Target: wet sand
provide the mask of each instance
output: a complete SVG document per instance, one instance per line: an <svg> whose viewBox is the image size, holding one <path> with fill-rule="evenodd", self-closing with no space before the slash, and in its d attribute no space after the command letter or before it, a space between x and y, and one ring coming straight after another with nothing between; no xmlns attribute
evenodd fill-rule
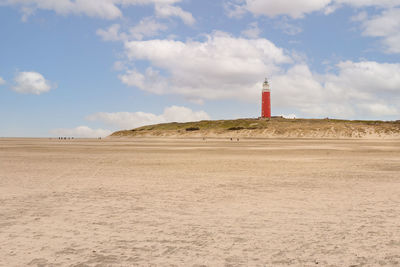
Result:
<svg viewBox="0 0 400 267"><path fill-rule="evenodd" d="M132 139L128 141L118 139L102 140L0 139L0 266L258 266L400 266L400 140L289 140L281 139L241 141L215 140Z"/></svg>

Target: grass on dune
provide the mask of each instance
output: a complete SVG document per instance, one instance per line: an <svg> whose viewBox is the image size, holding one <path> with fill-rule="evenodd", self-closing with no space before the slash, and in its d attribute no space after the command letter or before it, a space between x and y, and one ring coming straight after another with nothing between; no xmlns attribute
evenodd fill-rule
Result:
<svg viewBox="0 0 400 267"><path fill-rule="evenodd" d="M265 119L251 119L221 120L214 120L216 121L209 120L194 122L180 123L174 122L145 126L130 130L133 131L157 131L184 130L189 129L208 130L221 130L264 129L270 126L289 126L295 124L306 126L306 125L310 126L314 125L317 126L337 124L342 124L345 126L377 125L400 125L400 121L372 121L352 120L326 119L295 119L273 118L269 120Z"/></svg>

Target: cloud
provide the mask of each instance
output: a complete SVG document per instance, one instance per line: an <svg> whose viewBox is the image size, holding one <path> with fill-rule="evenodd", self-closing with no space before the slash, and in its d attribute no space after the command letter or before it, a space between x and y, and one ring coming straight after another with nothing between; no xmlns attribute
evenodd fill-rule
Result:
<svg viewBox="0 0 400 267"><path fill-rule="evenodd" d="M302 32L303 30L301 27L294 24L288 22L288 20L284 18L276 22L275 25L276 28L281 30L284 33L290 35L296 35Z"/></svg>
<svg viewBox="0 0 400 267"><path fill-rule="evenodd" d="M371 116L376 117L394 115L399 115L399 111L400 75L400 64L392 64L372 62L368 61L358 62L345 61L337 64L336 67L337 74L333 73L318 74L312 73L307 65L296 65L292 67L284 74L271 77L272 92L274 101L273 102L276 107L300 110L302 114L321 117L325 116L346 118L351 117Z"/></svg>
<svg viewBox="0 0 400 267"><path fill-rule="evenodd" d="M0 78L0 85L4 85L6 83L4 79L1 77Z"/></svg>
<svg viewBox="0 0 400 267"><path fill-rule="evenodd" d="M119 18L123 16L121 9L123 7L134 5L150 5L148 4L156 5L160 12L166 16L180 16L184 21L189 22L191 14L173 5L174 4L179 2L182 0L59 0L55 1L51 0L0 0L0 5L7 5L18 6L23 14L23 20L25 20L38 9L55 11L54 12L61 15L67 15L71 14L78 15L85 15L91 17L96 17L110 20ZM167 11L162 11L164 6Z"/></svg>
<svg viewBox="0 0 400 267"><path fill-rule="evenodd" d="M92 138L105 137L113 133L109 130L99 129L92 129L86 126L80 126L72 129L65 129L59 128L61 129L55 129L51 131L51 134L55 136L71 137L88 138Z"/></svg>
<svg viewBox="0 0 400 267"><path fill-rule="evenodd" d="M368 13L366 11L362 11L357 14L351 17L351 21L357 22L364 21L368 18Z"/></svg>
<svg viewBox="0 0 400 267"><path fill-rule="evenodd" d="M271 17L275 17L281 15L287 15L295 19L304 17L304 15L309 13L322 10L330 4L332 0L295 0L297 1L289 0L282 0L278 1L270 0L245 0L243 5L241 5L242 8L256 15L265 15ZM240 9L240 6L236 6L236 9Z"/></svg>
<svg viewBox="0 0 400 267"><path fill-rule="evenodd" d="M356 16L352 16L350 20L361 23L363 30L363 35L366 36L381 38L385 53L400 53L400 0L382 0L378 1L372 0L298 0L294 1L290 0L283 0L279 1L269 0L231 0L225 4L228 15L232 17L241 17L245 12L249 12L257 16L267 16L272 18L280 16L280 20L276 22L276 27L280 29L286 34L293 35L300 33L302 29L295 25L288 22L288 17L295 19L300 19L313 12L322 12L327 15L344 6L348 6L356 9L372 7L382 10L380 14L370 18L366 10L360 11Z"/></svg>
<svg viewBox="0 0 400 267"><path fill-rule="evenodd" d="M120 41L137 40L141 40L146 37L152 37L158 35L161 31L165 31L168 27L160 23L149 17L150 18L145 18L138 23L138 24L133 27L129 28L128 32L120 32L121 25L117 24L112 24L109 28L105 29L98 29L96 33L101 36L104 41Z"/></svg>
<svg viewBox="0 0 400 267"><path fill-rule="evenodd" d="M400 8L392 8L384 11L380 14L371 18L367 18L367 16L360 17L359 20L362 24L363 31L363 35L366 36L382 38L382 42L384 49L387 53L400 53Z"/></svg>
<svg viewBox="0 0 400 267"><path fill-rule="evenodd" d="M294 19L299 19L304 17L304 16L313 12L323 12L326 14L330 14L340 7L345 5L357 8L369 7L390 8L400 5L398 0L382 0L378 1L372 0L295 0L297 1L289 0L282 0L278 1L272 0L232 0L226 4L228 12L228 16L240 16L247 11L257 16L264 15L269 17L288 16Z"/></svg>
<svg viewBox="0 0 400 267"><path fill-rule="evenodd" d="M170 40L131 41L125 43L126 55L129 60L136 61L144 60L152 65L144 72L133 69L119 76L120 80L128 86L134 86L143 90L158 94L180 94L191 100L208 99L252 99L259 94L259 86L257 81L263 80L266 74L273 74L280 71L280 65L292 62L290 56L285 53L283 49L277 47L267 39L254 39L236 38L222 32L216 32L205 36L206 40L202 41L189 40L185 42Z"/></svg>
<svg viewBox="0 0 400 267"><path fill-rule="evenodd" d="M137 40L141 40L145 37L150 37L158 35L161 31L165 31L167 28L165 25L158 22L151 18L145 18L139 22L139 24L131 28L130 28L129 32L132 37Z"/></svg>
<svg viewBox="0 0 400 267"><path fill-rule="evenodd" d="M345 85L358 91L371 92L387 92L398 93L400 90L400 64L381 63L370 61L357 62L347 61L338 63L339 72L339 76L327 76L332 83Z"/></svg>
<svg viewBox="0 0 400 267"><path fill-rule="evenodd" d="M128 35L125 33L121 33L120 31L121 25L117 24L113 24L106 29L98 29L96 32L96 34L100 36L105 41L121 41L126 40L128 39Z"/></svg>
<svg viewBox="0 0 400 267"><path fill-rule="evenodd" d="M383 8L389 8L397 6L400 4L398 0L378 0L380 1L372 0L334 0L334 3L338 5L349 5L356 8L367 7L373 6Z"/></svg>
<svg viewBox="0 0 400 267"><path fill-rule="evenodd" d="M242 0L233 0L229 1L225 1L223 5L225 11L228 17L233 18L241 18L247 11L244 5L243 4L244 1Z"/></svg>
<svg viewBox="0 0 400 267"><path fill-rule="evenodd" d="M193 111L189 108L177 106L172 106L164 109L164 113L157 115L151 113L139 112L118 112L112 113L100 112L87 116L86 120L93 121L99 121L117 129L131 129L146 125L173 122L185 122L205 120L209 120L210 118L206 112L202 111ZM61 128L52 130L51 133L54 136L90 138L105 137L111 134L113 131L106 129L93 129L87 126L81 126L71 129Z"/></svg>
<svg viewBox="0 0 400 267"><path fill-rule="evenodd" d="M259 104L260 92L264 76L270 77L273 90L273 108L294 110L299 116L340 117L386 116L398 114L400 106L400 64L381 63L372 61L342 61L324 73L316 73L294 53L290 54L264 38L253 39L237 38L223 32L216 32L206 36L204 41L187 40L186 42L167 40L130 41L125 43L127 59L137 62L144 61L151 66L143 71L136 69L127 70L118 77L125 84L152 93L161 95L168 94L180 95L193 102L198 102L210 100L231 99Z"/></svg>
<svg viewBox="0 0 400 267"><path fill-rule="evenodd" d="M313 74L307 65L303 64L299 64L293 66L285 73L271 77L270 81L272 89L273 103L275 107L287 108L299 110L304 114L319 115L323 110L324 104L322 104L324 100L324 91L323 86L316 75Z"/></svg>
<svg viewBox="0 0 400 267"><path fill-rule="evenodd" d="M19 72L15 77L15 84L11 89L19 93L28 94L34 94L39 95L46 92L50 91L51 89L56 87L57 86L51 84L51 82L45 79L42 74L41 74L37 72Z"/></svg>
<svg viewBox="0 0 400 267"><path fill-rule="evenodd" d="M183 10L179 7L167 4L156 4L155 6L156 16L163 18L171 17L175 16L181 18L184 23L188 25L192 25L195 23L195 19L193 18L192 14Z"/></svg>
<svg viewBox="0 0 400 267"><path fill-rule="evenodd" d="M256 22L252 22L254 23L250 23L247 29L241 32L241 34L249 38L253 38L254 39L258 38L261 32L261 31L258 26L258 23Z"/></svg>
<svg viewBox="0 0 400 267"><path fill-rule="evenodd" d="M160 75L159 71L158 71L150 67L146 69L145 73L138 72L137 70L127 70L125 74L119 75L119 79L128 86L133 86L152 93L161 95L162 94L166 94L171 93L169 86L169 80L166 78Z"/></svg>
<svg viewBox="0 0 400 267"><path fill-rule="evenodd" d="M365 112L366 113L372 115L386 116L390 116L399 115L399 110L397 107L386 105L388 104L382 103L367 103L359 105L359 108Z"/></svg>
<svg viewBox="0 0 400 267"><path fill-rule="evenodd" d="M87 117L88 120L93 121L100 121L106 124L123 129L129 129L136 128L141 126L148 125L171 122L186 122L195 121L206 120L210 119L209 115L203 111L199 111L195 112L188 108L184 107L172 106L165 109L162 115L156 115L151 113L137 112L128 112L106 113L102 112L91 115Z"/></svg>

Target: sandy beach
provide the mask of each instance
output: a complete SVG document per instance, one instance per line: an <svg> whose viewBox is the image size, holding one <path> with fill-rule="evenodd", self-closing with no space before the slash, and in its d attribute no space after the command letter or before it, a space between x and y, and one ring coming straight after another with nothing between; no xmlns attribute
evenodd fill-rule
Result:
<svg viewBox="0 0 400 267"><path fill-rule="evenodd" d="M400 140L340 140L292 139L227 140L134 138L130 139L77 140L39 139L0 139L0 266L289 266L400 266Z"/></svg>

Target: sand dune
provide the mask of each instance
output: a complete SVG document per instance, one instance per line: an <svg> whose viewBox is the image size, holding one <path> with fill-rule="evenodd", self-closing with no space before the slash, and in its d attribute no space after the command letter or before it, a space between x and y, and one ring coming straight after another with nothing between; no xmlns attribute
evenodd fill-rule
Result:
<svg viewBox="0 0 400 267"><path fill-rule="evenodd" d="M92 140L0 139L0 266L271 266L400 266L400 140L243 140L239 142L226 140L132 138L127 141L122 139Z"/></svg>
<svg viewBox="0 0 400 267"><path fill-rule="evenodd" d="M324 119L295 119L273 118L271 120L259 119L247 119L193 122L183 123L170 123L145 126L130 130L119 131L112 134L111 137L186 137L239 138L313 138L336 139L400 139L400 121L355 121Z"/></svg>

